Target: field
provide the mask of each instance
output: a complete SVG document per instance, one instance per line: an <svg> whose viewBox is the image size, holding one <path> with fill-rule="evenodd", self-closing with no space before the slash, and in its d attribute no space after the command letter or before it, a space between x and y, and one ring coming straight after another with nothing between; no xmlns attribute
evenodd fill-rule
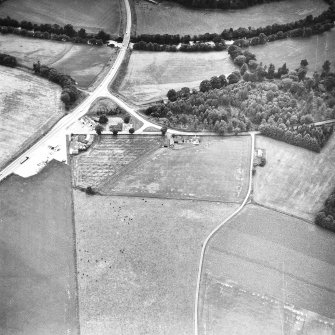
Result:
<svg viewBox="0 0 335 335"><path fill-rule="evenodd" d="M268 65L272 62L278 69L278 66L282 66L285 61L289 69L292 70L298 68L302 59L307 59L309 63L308 69L310 70L310 76L315 71L322 71L322 66L325 60L330 60L334 65L335 59L335 28L330 31L319 35L312 36L308 38L299 38L280 40L263 45L249 47L249 51L255 54L259 62L263 62L263 65Z"/></svg>
<svg viewBox="0 0 335 335"><path fill-rule="evenodd" d="M79 191L74 191L75 215L78 246L79 295L81 335L91 335L124 334L187 335L193 333L193 316L196 281L201 244L212 229L238 206L232 205L192 201L183 201L105 196L89 196Z"/></svg>
<svg viewBox="0 0 335 335"><path fill-rule="evenodd" d="M199 146L183 144L174 150L161 148L141 163L136 165L131 172L114 180L106 182L100 189L103 194L119 194L180 199L189 199L228 202L242 202L247 192L250 154L250 137L212 138L202 138Z"/></svg>
<svg viewBox="0 0 335 335"><path fill-rule="evenodd" d="M108 181L112 181L122 172L134 164L138 164L144 155L158 148L161 142L161 137L141 137L129 135L115 137L112 135L104 135L95 141L89 150L73 157L72 162L74 171L73 176L73 182L75 187L85 187L90 186L95 188Z"/></svg>
<svg viewBox="0 0 335 335"><path fill-rule="evenodd" d="M87 32L91 32L95 33L102 29L109 33L115 34L119 34L121 29L122 21L120 9L120 0L97 0L93 1L87 0L60 0L56 2L52 0L11 0L1 4L0 13L2 17L9 16L19 21L24 20L34 23L44 23L64 25L69 24L73 25L75 29L85 28Z"/></svg>
<svg viewBox="0 0 335 335"><path fill-rule="evenodd" d="M131 55L127 71L122 83L119 88L119 92L135 103L145 103L164 98L170 88L179 89L186 86L193 88L198 88L201 81L210 78L215 75L225 74L228 75L236 68L231 60L227 52L189 53L150 52L138 51L133 51Z"/></svg>
<svg viewBox="0 0 335 335"><path fill-rule="evenodd" d="M63 114L60 98L61 90L59 86L51 83L46 80L19 70L0 66L0 74L2 79L0 83L0 99L2 102L0 109L0 139L1 145L0 166L4 166L12 156L16 154L30 143L49 129Z"/></svg>
<svg viewBox="0 0 335 335"><path fill-rule="evenodd" d="M0 35L0 47L3 53L6 53L16 57L19 62L26 66L32 68L33 64L39 60L42 64L54 67L60 71L70 75L77 81L80 87L87 88L95 80L98 75L104 68L106 64L113 63L117 56L117 50L107 47L97 47L46 40L35 39L9 35Z"/></svg>
<svg viewBox="0 0 335 335"><path fill-rule="evenodd" d="M72 219L72 204L71 173L69 167L54 161L39 174L26 180L13 174L0 184L0 222L0 266L1 270L0 283L1 300L0 333L15 335L56 334L54 335L78 334L77 287L75 269L75 256L74 229Z"/></svg>
<svg viewBox="0 0 335 335"><path fill-rule="evenodd" d="M267 162L266 166L262 168L258 168L254 181L254 200L257 202L303 218L313 220L314 216L318 210L322 208L323 203L334 187L335 183L335 172L334 168L335 160L335 137L333 134L328 143L319 154L261 136L257 136L256 147L265 148Z"/></svg>
<svg viewBox="0 0 335 335"><path fill-rule="evenodd" d="M259 206L249 205L221 229L209 243L205 256L204 270L202 280L201 302L200 306L202 334L321 334L333 334L335 330L334 326L335 314L335 287L333 279L335 274L334 235L330 232L301 220ZM330 321L325 318L331 318L332 325L327 326L323 321Z"/></svg>
<svg viewBox="0 0 335 335"><path fill-rule="evenodd" d="M292 21L299 20L311 14L315 17L327 8L327 4L321 0L299 0L291 1L287 0L285 1L273 2L252 7L242 10L231 10L227 11L192 9L183 7L176 3L168 1L162 1L157 5L144 1L138 1L136 6L137 24L137 34L166 34L164 33L186 35L203 34L207 32L212 33L220 33L225 29L251 26L256 28L262 26L272 25L274 23L287 23Z"/></svg>

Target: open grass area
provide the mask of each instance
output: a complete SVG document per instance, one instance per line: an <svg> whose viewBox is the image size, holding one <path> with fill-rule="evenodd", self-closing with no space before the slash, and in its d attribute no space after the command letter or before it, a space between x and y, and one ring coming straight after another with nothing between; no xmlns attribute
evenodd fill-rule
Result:
<svg viewBox="0 0 335 335"><path fill-rule="evenodd" d="M20 21L25 20L34 23L44 23L64 25L69 24L73 25L75 29L85 28L89 32L95 33L102 29L109 33L115 34L119 34L121 23L120 0L97 0L93 1L87 0L60 0L56 1L50 0L12 0L1 3L0 16L8 16Z"/></svg>
<svg viewBox="0 0 335 335"><path fill-rule="evenodd" d="M161 143L161 137L153 136L140 137L133 135L120 135L116 137L112 135L103 135L99 138L97 138L89 150L78 155L72 157L73 175L73 184L77 187L85 187L90 186L96 188L105 183L110 182L119 176L121 172L125 171L134 164L138 164L143 157L150 152L157 149Z"/></svg>
<svg viewBox="0 0 335 335"><path fill-rule="evenodd" d="M53 84L46 80L25 72L16 69L0 66L0 75L2 80L0 82L0 98L1 102L0 111L0 140L1 144L0 157L0 166L4 166L12 157L48 130L63 114L62 104L60 99L61 89L58 85Z"/></svg>
<svg viewBox="0 0 335 335"><path fill-rule="evenodd" d="M159 335L188 335L193 333L193 315L197 273L201 244L212 229L238 206L232 205L192 201L183 201L105 196L89 196L79 191L74 191L75 215L77 238L79 295L81 335L105 335L109 334L122 335L142 334Z"/></svg>
<svg viewBox="0 0 335 335"><path fill-rule="evenodd" d="M15 175L11 175L0 184L0 293L1 299L0 334L22 335L49 334L63 335L68 334L78 334L77 293L75 262L74 228L72 220L72 205L71 172L68 166L53 161L38 175L25 179Z"/></svg>
<svg viewBox="0 0 335 335"><path fill-rule="evenodd" d="M224 29L244 27L258 27L270 25L276 23L280 24L302 19L308 15L318 16L322 11L327 10L327 4L322 0L306 0L284 1L272 2L250 7L246 9L238 10L230 10L226 11L216 10L193 9L184 7L172 1L163 1L156 5L143 0L139 0L136 5L137 25L137 34L178 34L182 35L187 34L191 35L208 33L221 33Z"/></svg>
<svg viewBox="0 0 335 335"><path fill-rule="evenodd" d="M249 51L255 54L258 62L262 62L265 65L274 64L277 68L286 62L289 69L292 70L298 68L302 59L307 59L309 63L308 69L309 71L309 75L312 75L314 71L321 71L323 63L328 59L333 65L335 61L335 29L333 29L320 35L315 35L308 38L299 38L279 40L263 45L249 47Z"/></svg>
<svg viewBox="0 0 335 335"><path fill-rule="evenodd" d="M32 68L33 64L39 60L42 64L50 66L73 77L78 83L80 87L86 88L95 81L96 78L105 67L112 64L116 58L118 53L117 49L110 48L105 46L101 47L97 47L54 41L28 38L12 35L0 35L0 47L3 53L6 53L16 57L19 63Z"/></svg>
<svg viewBox="0 0 335 335"><path fill-rule="evenodd" d="M229 56L227 52L191 53L148 52L138 51L133 51L131 55L126 73L122 83L119 87L119 92L135 103L144 103L165 98L169 89L173 88L177 90L185 86L193 88L198 88L201 81L210 78L215 75L225 74L228 75L236 68Z"/></svg>
<svg viewBox="0 0 335 335"><path fill-rule="evenodd" d="M205 254L204 270L202 280L200 305L202 334L311 334L333 334L335 317L335 285L333 280L335 273L335 256L334 234L304 221L259 206L249 205L222 227L210 242ZM311 326L310 319L314 319L315 330ZM323 321L332 321L332 325L326 325ZM295 313L294 309L302 313Z"/></svg>
<svg viewBox="0 0 335 335"><path fill-rule="evenodd" d="M228 202L242 202L247 192L249 175L250 147L250 137L208 138L202 137L200 145L196 146L187 143L176 146L174 150L162 147L133 168L131 172L112 180L108 180L98 189L104 194L117 194L169 198L193 199Z"/></svg>
<svg viewBox="0 0 335 335"><path fill-rule="evenodd" d="M333 135L320 153L316 153L281 142L261 136L257 136L256 143L257 147L265 149L267 162L266 166L262 168L257 168L257 172L254 181L254 200L257 202L303 218L313 220L314 216L322 207L323 203L334 187L335 183L335 136Z"/></svg>

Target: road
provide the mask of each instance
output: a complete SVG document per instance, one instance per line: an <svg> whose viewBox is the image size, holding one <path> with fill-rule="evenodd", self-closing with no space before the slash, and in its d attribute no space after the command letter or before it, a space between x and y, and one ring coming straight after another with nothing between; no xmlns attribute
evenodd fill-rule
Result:
<svg viewBox="0 0 335 335"><path fill-rule="evenodd" d="M64 117L46 134L36 143L3 169L0 173L0 181L10 174L14 173L16 169L20 167L22 162L28 158L32 154L37 152L48 144L52 138L64 135L66 135L66 130L81 117L86 114L93 102L98 98L102 96L107 96L118 101L119 99L113 96L108 90L108 86L115 77L119 68L123 62L130 41L131 25L132 20L130 6L128 0L124 0L126 8L127 23L122 45L116 60L110 71L109 71L105 77L92 93L78 106L69 114ZM127 109L134 116L134 111L131 112ZM148 123L146 120L146 126Z"/></svg>
<svg viewBox="0 0 335 335"><path fill-rule="evenodd" d="M203 243L200 258L198 272L196 291L196 295L194 309L194 335L199 335L199 299L200 293L201 279L203 271L204 258L206 249L210 241L220 229L222 227L230 220L240 212L246 204L249 199L251 193L252 187L252 175L254 155L255 145L255 132L250 132L251 140L251 152L249 174L249 184L247 193L244 200L240 206L239 206L235 212L234 212L222 222L211 232Z"/></svg>

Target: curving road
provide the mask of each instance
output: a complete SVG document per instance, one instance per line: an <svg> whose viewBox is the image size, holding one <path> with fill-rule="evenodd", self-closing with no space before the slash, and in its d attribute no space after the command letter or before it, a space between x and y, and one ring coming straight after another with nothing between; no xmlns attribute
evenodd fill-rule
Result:
<svg viewBox="0 0 335 335"><path fill-rule="evenodd" d="M36 143L3 169L0 172L0 181L10 174L15 172L15 170L21 166L23 161L32 154L36 152L46 145L53 138L61 135L65 135L68 128L80 118L87 113L92 103L99 97L107 95L114 100L120 100L113 96L108 90L108 86L115 77L124 59L130 41L131 25L132 20L130 6L128 0L124 0L126 8L127 22L126 29L123 40L123 43L116 60L112 67L105 77L92 93L78 106L69 114L64 117L46 134ZM136 114L133 110L132 115ZM147 120L145 124L148 124ZM138 115L135 116L139 118Z"/></svg>
<svg viewBox="0 0 335 335"><path fill-rule="evenodd" d="M194 309L194 335L199 335L199 300L201 280L203 269L204 260L205 252L209 242L220 229L225 224L241 211L246 204L250 196L252 188L252 175L254 155L255 143L255 132L250 132L251 140L251 152L249 174L249 185L247 193L245 198L241 205L228 217L221 223L211 232L203 243L200 258L198 272L196 291L196 295Z"/></svg>

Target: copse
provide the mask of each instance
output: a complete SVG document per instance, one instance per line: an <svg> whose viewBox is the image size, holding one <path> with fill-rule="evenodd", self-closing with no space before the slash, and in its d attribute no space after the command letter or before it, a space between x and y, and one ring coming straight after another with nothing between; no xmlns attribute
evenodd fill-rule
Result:
<svg viewBox="0 0 335 335"><path fill-rule="evenodd" d="M11 67L16 67L17 65L17 61L15 57L7 54L0 53L0 65Z"/></svg>

